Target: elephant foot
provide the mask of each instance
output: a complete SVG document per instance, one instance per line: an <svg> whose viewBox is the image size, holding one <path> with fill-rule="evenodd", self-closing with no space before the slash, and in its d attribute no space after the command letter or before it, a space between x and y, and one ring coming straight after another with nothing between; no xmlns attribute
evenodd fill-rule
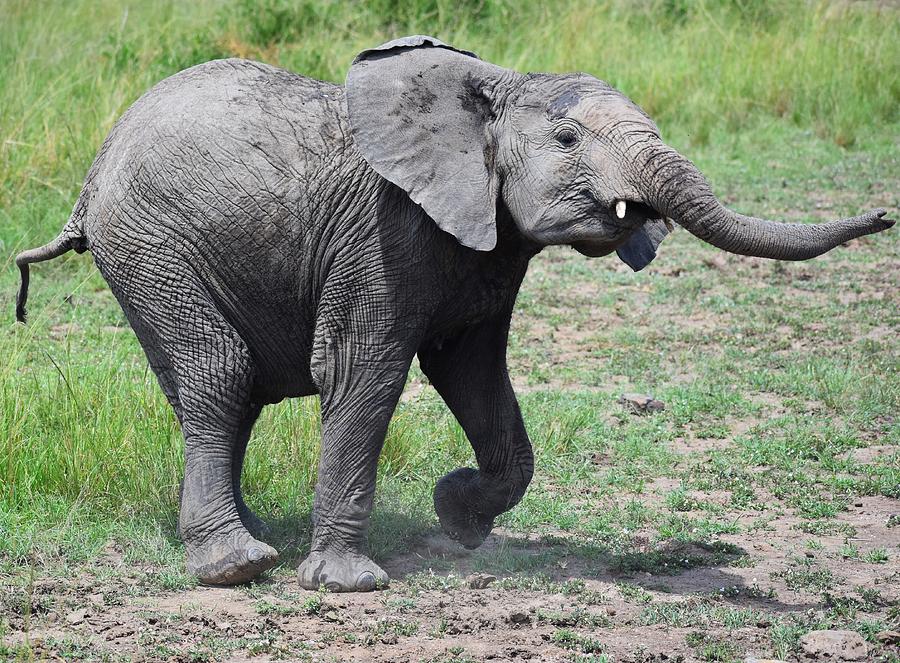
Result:
<svg viewBox="0 0 900 663"><path fill-rule="evenodd" d="M271 529L267 523L260 518L250 509L245 505L238 505L238 511L241 522L245 529L255 538L260 539L265 538L271 533ZM176 522L175 533L176 538L182 541L185 541L181 531L180 521Z"/></svg>
<svg viewBox="0 0 900 663"><path fill-rule="evenodd" d="M474 549L480 546L492 529L494 519L467 506L472 503L472 495L479 495L478 478L478 471L471 468L459 468L441 478L434 489L434 506L444 533L451 539L457 541L468 549Z"/></svg>
<svg viewBox="0 0 900 663"><path fill-rule="evenodd" d="M278 560L278 553L274 548L257 540L244 530L225 535L212 535L198 542L193 542L186 536L187 564L188 572L197 576L201 583L209 585L233 585L248 582L275 565Z"/></svg>
<svg viewBox="0 0 900 663"><path fill-rule="evenodd" d="M365 555L350 553L342 553L326 551L312 551L298 568L298 580L301 587L314 591L324 585L327 590L334 592L362 592L387 587L390 578L381 568Z"/></svg>

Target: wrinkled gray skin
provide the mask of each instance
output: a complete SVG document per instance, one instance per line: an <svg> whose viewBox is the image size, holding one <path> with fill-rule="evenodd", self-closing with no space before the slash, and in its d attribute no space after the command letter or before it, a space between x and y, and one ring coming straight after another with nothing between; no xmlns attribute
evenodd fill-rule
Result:
<svg viewBox="0 0 900 663"><path fill-rule="evenodd" d="M657 127L636 105L606 84L588 75L521 74L489 64L428 38L413 37L365 52L353 64L345 87L315 81L262 64L234 59L201 64L163 81L138 100L114 127L91 168L73 213L57 240L17 257L24 278L17 313L24 320L29 263L88 248L120 303L184 429L186 459L179 520L189 569L207 584L244 583L275 564L278 552L258 539L265 526L242 501L239 476L250 431L263 405L290 397L321 394L322 449L314 501L312 550L298 570L302 587L369 591L389 579L365 552L379 451L414 356L467 433L479 466L455 470L438 481L433 500L444 532L470 549L482 544L496 517L519 502L533 474L533 454L506 368L507 335L513 303L530 258L547 245L565 244L593 257L617 251L636 270L652 259L670 218L698 237L729 252L788 260L810 259L850 239L891 227L882 211L817 226L780 224L742 216L723 209L694 165L661 142ZM618 201L626 202L624 217L615 214Z"/></svg>

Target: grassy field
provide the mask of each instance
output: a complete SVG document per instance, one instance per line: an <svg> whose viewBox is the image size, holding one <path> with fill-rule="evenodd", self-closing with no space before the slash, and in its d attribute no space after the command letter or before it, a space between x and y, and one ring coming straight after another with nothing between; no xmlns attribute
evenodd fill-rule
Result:
<svg viewBox="0 0 900 663"><path fill-rule="evenodd" d="M521 293L510 342L510 364L538 461L535 479L523 503L505 516L482 550L469 554L441 538L430 502L434 481L450 469L475 462L469 443L416 367L382 454L372 554L396 580L389 590L366 596L337 597L297 590L292 571L306 553L318 441L318 405L312 398L267 407L255 431L244 476L248 500L270 523L283 563L261 583L228 591L201 588L183 571L183 549L174 534L181 460L181 434L132 333L87 253L33 269L29 326L14 325L15 252L55 237L71 210L86 170L111 124L138 95L164 76L206 59L236 55L268 61L316 77L340 81L355 52L399 35L425 32L521 71L584 70L613 83L654 115L666 138L698 164L727 203L745 213L823 220L878 206L900 209L900 13L888 3L646 0L560 3L459 0L349 2L262 0L133 3L0 0L0 300L8 304L0 342L0 659L219 660L247 656L309 660L577 660L581 661L742 660L746 654L796 658L804 632L845 627L866 637L874 660L900 661L899 651L876 635L900 627L900 429L898 232L863 238L809 263L776 263L721 254L678 231L650 268L636 275L613 259L589 260L567 249L550 249L535 258ZM650 393L667 404L663 412L636 417L616 402L621 392ZM479 572L499 576L486 590L469 590L464 577Z"/></svg>

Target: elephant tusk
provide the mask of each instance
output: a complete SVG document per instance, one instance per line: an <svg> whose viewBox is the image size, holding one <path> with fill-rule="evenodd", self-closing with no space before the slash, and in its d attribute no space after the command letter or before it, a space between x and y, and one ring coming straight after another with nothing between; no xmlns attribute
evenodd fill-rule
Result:
<svg viewBox="0 0 900 663"><path fill-rule="evenodd" d="M624 219L626 212L626 202L623 200L619 200L616 204L615 208L616 212L617 219Z"/></svg>

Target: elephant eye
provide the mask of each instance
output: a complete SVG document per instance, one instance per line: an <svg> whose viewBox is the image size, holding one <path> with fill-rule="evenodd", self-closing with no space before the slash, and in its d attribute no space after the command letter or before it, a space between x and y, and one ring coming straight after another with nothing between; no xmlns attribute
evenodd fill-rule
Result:
<svg viewBox="0 0 900 663"><path fill-rule="evenodd" d="M569 128L562 128L556 135L556 140L562 147L571 147L577 142L578 138L575 132Z"/></svg>

